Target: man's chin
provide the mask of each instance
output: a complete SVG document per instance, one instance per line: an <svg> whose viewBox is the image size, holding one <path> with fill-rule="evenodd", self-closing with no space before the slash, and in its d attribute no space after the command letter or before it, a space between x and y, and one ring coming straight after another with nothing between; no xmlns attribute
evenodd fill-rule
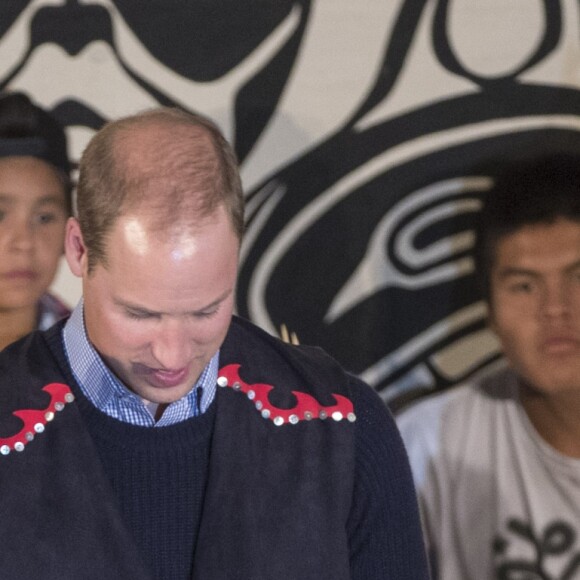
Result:
<svg viewBox="0 0 580 580"><path fill-rule="evenodd" d="M142 389L137 393L146 403L150 403L162 405L168 405L181 399L190 392L191 388L185 385L178 385L174 387L169 387L161 388L148 385L147 387Z"/></svg>

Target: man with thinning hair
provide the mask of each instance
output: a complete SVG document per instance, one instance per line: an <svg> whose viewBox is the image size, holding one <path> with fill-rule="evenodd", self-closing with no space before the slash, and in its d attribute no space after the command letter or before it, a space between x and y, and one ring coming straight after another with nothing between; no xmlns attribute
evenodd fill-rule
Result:
<svg viewBox="0 0 580 580"><path fill-rule="evenodd" d="M78 216L68 221L65 252L72 272L82 279L83 297L66 323L30 335L0 355L0 501L1 525L0 577L14 580L43 579L206 580L290 578L426 580L427 568L410 470L395 423L374 391L349 374L320 349L286 344L233 314L239 251L243 228L243 194L234 154L215 126L205 118L173 109L156 109L106 125L91 141L81 159L77 202Z"/></svg>

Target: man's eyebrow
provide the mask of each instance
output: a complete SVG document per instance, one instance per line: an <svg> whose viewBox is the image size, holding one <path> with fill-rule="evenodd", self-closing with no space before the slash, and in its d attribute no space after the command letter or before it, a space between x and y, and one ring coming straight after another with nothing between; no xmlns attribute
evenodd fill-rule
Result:
<svg viewBox="0 0 580 580"><path fill-rule="evenodd" d="M203 312L205 311L210 310L218 305L229 297L233 291L233 290L234 289L230 288L219 297L211 303L193 312L194 314L196 313Z"/></svg>
<svg viewBox="0 0 580 580"><path fill-rule="evenodd" d="M526 268L512 267L507 267L498 271L498 275L501 279L513 276L530 276L535 277L540 276L540 273Z"/></svg>
<svg viewBox="0 0 580 580"><path fill-rule="evenodd" d="M62 195L54 194L49 194L42 197L37 201L37 205L52 204L62 205L64 203L64 199Z"/></svg>
<svg viewBox="0 0 580 580"><path fill-rule="evenodd" d="M139 305L128 302L118 298L114 298L113 300L116 305L122 307L126 309L131 310L145 314L154 315L160 315L162 312L156 312Z"/></svg>
<svg viewBox="0 0 580 580"><path fill-rule="evenodd" d="M36 200L35 205L55 204L59 205L63 205L65 201L63 196L60 194L47 194ZM7 202L9 203L16 202L17 196L4 193L0 193L0 202Z"/></svg>
<svg viewBox="0 0 580 580"><path fill-rule="evenodd" d="M150 310L151 309L117 298L112 299L116 305L133 311L152 316L160 316L167 313ZM211 309L217 306L229 297L233 291L233 289L229 289L211 303L193 311L189 312L189 314L197 314Z"/></svg>
<svg viewBox="0 0 580 580"><path fill-rule="evenodd" d="M502 279L512 276L525 276L538 277L542 276L542 273L535 270L530 269L521 267L510 266L500 270L498 273L499 278ZM580 260L578 260L566 266L563 270L565 272L570 272L580 268Z"/></svg>

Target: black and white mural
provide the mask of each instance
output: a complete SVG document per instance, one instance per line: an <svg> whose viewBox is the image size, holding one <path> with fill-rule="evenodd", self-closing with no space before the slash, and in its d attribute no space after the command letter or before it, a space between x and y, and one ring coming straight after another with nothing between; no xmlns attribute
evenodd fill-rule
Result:
<svg viewBox="0 0 580 580"><path fill-rule="evenodd" d="M349 369L369 381L394 410L423 393L445 388L480 370L498 357L496 341L485 328L485 309L477 298L471 253L473 220L486 190L504 162L550 150L580 150L580 6L578 0L321 0L150 0L3 0L0 4L0 89L24 90L53 111L67 125L73 157L77 158L93 132L106 120L159 104L175 105L210 115L236 146L247 196L247 233L243 249L237 311L275 334L284 323L304 343L321 345ZM56 285L65 296L70 287L65 274Z"/></svg>

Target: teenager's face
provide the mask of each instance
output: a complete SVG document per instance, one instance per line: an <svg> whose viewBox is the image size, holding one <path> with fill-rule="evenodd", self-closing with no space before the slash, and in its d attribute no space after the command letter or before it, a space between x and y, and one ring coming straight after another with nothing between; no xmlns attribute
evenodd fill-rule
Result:
<svg viewBox="0 0 580 580"><path fill-rule="evenodd" d="M64 232L67 215L65 186L54 168L42 160L30 157L8 157L0 159L0 265L0 313L34 306L53 280L63 249Z"/></svg>
<svg viewBox="0 0 580 580"><path fill-rule="evenodd" d="M502 343L504 352L512 365L530 387L547 395L568 391L580 391L580 223L562 219L552 224L527 226L501 239L497 245L495 260L491 273L491 324Z"/></svg>
<svg viewBox="0 0 580 580"><path fill-rule="evenodd" d="M225 210L221 208L212 216L203 220L198 227L175 232L175 236L168 240L149 230L147 220L139 213L119 217L107 238L107 266L100 263L88 275L88 261L77 220L71 219L67 229L67 258L73 272L83 278L84 314L88 338L108 366L126 386L147 401L158 403L171 403L181 398L191 390L202 371L223 342L232 317L238 261L239 243Z"/></svg>

